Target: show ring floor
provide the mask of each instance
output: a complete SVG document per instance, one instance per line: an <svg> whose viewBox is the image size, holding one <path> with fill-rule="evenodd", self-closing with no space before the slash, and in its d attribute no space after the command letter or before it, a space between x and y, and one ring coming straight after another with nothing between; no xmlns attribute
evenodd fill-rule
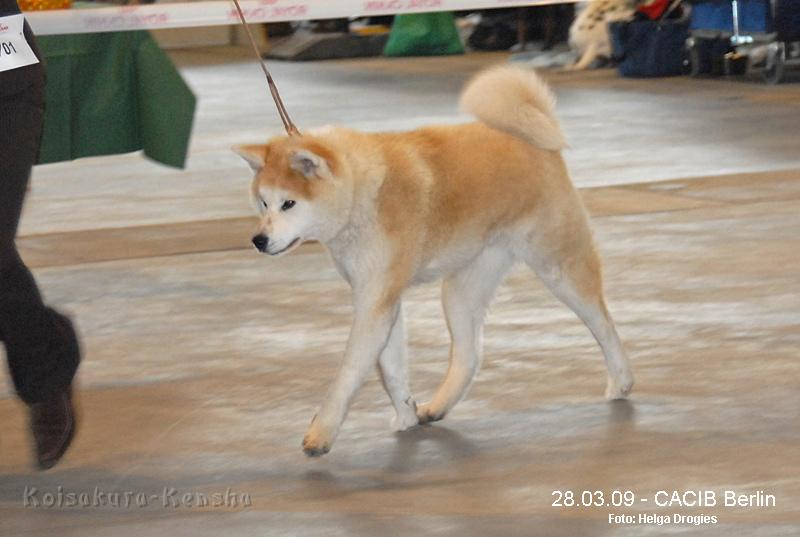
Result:
<svg viewBox="0 0 800 537"><path fill-rule="evenodd" d="M238 50L215 54L179 53L175 55L202 100L191 161L187 172L165 171L129 155L37 168L20 244L50 302L76 316L87 354L80 373L81 426L74 446L60 465L45 474L32 471L25 410L14 398L6 378L0 387L0 536L380 535L543 536L567 537L676 535L786 537L800 535L800 237L800 89L715 81L620 81L609 72L552 74L573 148L565 155L588 206L604 263L607 299L631 358L637 382L630 402L605 402L603 355L585 327L522 266L514 270L499 290L486 324L483 368L466 399L442 422L396 435L388 428L392 410L375 374L360 391L331 454L311 461L302 454L299 443L339 364L349 328L351 310L348 289L319 245L309 245L280 260L257 255L246 246L254 222L247 211L247 167L227 155L227 146L268 134L258 123L276 125L263 99L249 121L237 93L256 87L259 73ZM366 77L364 109L342 100L346 123L400 129L425 119L456 121L455 92L470 72L503 56L478 56L458 59L348 62L310 66L277 65L277 80L289 89L300 126L327 122L337 115L307 94L314 111L298 107L303 91L337 95ZM449 342L435 284L412 289L405 298L413 390L419 401L427 400L445 372ZM554 491L603 491L609 503L614 490L635 493L634 507L553 507ZM611 514L716 515L717 524L608 524ZM717 506L657 508L656 492L715 491ZM725 490L774 495L775 507L724 507ZM101 507L45 506L67 493L82 494ZM404 115L387 104L408 97L398 108L415 110L409 91L420 103L418 116ZM674 131L681 118L704 130ZM309 71L316 77L313 91L300 83ZM224 86L213 75L215 65L227 73ZM225 505L196 507L201 496ZM226 113L243 124L230 123L219 124Z"/></svg>

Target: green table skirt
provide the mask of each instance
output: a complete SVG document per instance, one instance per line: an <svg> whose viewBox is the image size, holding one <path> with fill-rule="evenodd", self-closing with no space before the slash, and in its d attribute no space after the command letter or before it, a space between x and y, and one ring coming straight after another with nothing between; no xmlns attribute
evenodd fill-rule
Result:
<svg viewBox="0 0 800 537"><path fill-rule="evenodd" d="M151 159L173 167L183 167L186 159L196 100L172 63L147 32L130 32L42 36L37 39L46 61L48 77L44 131L39 163L49 163L91 156L125 153L141 150Z"/></svg>

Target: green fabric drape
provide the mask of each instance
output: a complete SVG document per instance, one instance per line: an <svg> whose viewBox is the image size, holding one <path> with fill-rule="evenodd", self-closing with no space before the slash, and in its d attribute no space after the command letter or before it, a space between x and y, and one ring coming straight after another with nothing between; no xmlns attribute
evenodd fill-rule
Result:
<svg viewBox="0 0 800 537"><path fill-rule="evenodd" d="M128 32L45 36L39 37L38 41L46 61L48 76L44 132L39 163L49 163L91 156L125 153L141 150L151 159L173 167L183 167L186 159L196 100L172 63L147 32L132 31Z"/></svg>

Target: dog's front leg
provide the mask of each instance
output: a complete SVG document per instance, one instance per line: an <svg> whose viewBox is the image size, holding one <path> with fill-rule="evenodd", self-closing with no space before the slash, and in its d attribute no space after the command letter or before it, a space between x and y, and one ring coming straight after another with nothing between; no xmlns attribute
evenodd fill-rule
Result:
<svg viewBox="0 0 800 537"><path fill-rule="evenodd" d="M572 65L567 67L567 70L585 70L597 59L598 55L598 48L596 43L590 43L580 58L576 63Z"/></svg>
<svg viewBox="0 0 800 537"><path fill-rule="evenodd" d="M341 369L319 411L312 421L309 429L303 440L303 450L309 456L319 456L328 452L347 413L351 400L364 381L368 373L376 366L379 356L385 347L398 314L399 307L396 300L388 302L382 287L375 292L357 293L354 320Z"/></svg>

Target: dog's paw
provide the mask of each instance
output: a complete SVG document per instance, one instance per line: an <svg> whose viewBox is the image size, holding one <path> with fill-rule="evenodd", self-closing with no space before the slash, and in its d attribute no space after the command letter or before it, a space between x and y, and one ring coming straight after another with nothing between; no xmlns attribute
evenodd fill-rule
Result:
<svg viewBox="0 0 800 537"><path fill-rule="evenodd" d="M303 451L305 455L311 458L321 457L326 454L330 451L330 444L324 444L320 445L311 440L304 438L303 443Z"/></svg>
<svg viewBox="0 0 800 537"><path fill-rule="evenodd" d="M417 415L417 405L413 400L400 410L402 411L397 411L391 422L392 429L397 432L405 431L419 425L419 419Z"/></svg>
<svg viewBox="0 0 800 537"><path fill-rule="evenodd" d="M627 398L631 391L634 383L633 376L629 374L622 375L616 379L609 377L607 383L605 395L606 399L611 400L618 400L627 399Z"/></svg>
<svg viewBox="0 0 800 537"><path fill-rule="evenodd" d="M310 457L319 457L329 452L333 442L332 434L320 424L320 420L315 416L308 431L303 439L302 446L303 452Z"/></svg>
<svg viewBox="0 0 800 537"><path fill-rule="evenodd" d="M437 410L432 408L430 403L426 403L417 407L417 413L418 423L421 425L438 421L444 418L445 414L443 411Z"/></svg>

